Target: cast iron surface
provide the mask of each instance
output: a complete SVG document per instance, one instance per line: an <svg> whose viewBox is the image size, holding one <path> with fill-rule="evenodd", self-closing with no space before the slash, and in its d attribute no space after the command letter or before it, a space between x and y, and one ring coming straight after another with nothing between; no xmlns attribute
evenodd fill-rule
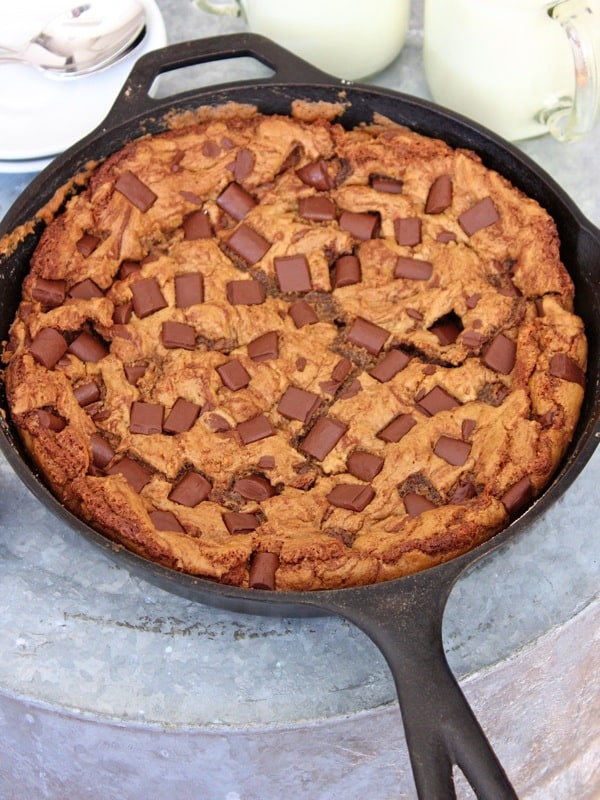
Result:
<svg viewBox="0 0 600 800"><path fill-rule="evenodd" d="M442 619L447 598L459 575L476 561L521 532L566 490L590 458L600 435L600 232L588 222L555 182L517 149L473 123L422 100L374 87L340 83L260 36L242 34L179 44L147 54L137 64L105 121L99 128L50 164L29 186L0 224L0 236L27 222L74 175L81 171L90 160L101 160L138 136L167 128L166 115L208 105L236 102L255 105L262 113L289 113L293 99L349 103L340 121L348 127L371 121L376 112L426 135L442 138L451 145L475 149L488 167L495 169L548 210L558 224L562 256L576 286L576 309L586 324L589 346L588 384L580 421L570 449L551 485L520 518L491 540L463 556L419 574L371 586L315 592L267 592L229 587L168 570L118 547L71 515L51 494L31 464L10 421L0 414L0 445L11 466L39 500L124 567L167 590L196 601L233 611L275 616L341 615L358 626L376 643L389 664L396 685L418 794L422 800L442 800L455 797L452 768L458 764L481 800L497 800L517 797L447 664L442 644ZM166 99L152 99L151 89L160 74L202 63L244 56L254 58L274 70L273 77L185 92ZM0 340L4 340L17 308L30 257L44 226L40 222L29 236L0 261ZM7 411L3 387L0 383L2 409Z"/></svg>

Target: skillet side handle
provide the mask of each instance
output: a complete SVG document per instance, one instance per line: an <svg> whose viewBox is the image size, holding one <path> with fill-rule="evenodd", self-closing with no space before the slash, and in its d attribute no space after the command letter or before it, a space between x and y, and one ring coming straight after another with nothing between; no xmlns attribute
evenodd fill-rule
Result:
<svg viewBox="0 0 600 800"><path fill-rule="evenodd" d="M460 768L480 800L517 800L517 795L483 732L448 665L443 647L442 634L443 611L453 580L442 588L423 574L403 579L402 592L391 583L370 586L359 602L337 603L337 612L355 624L368 635L381 651L390 667L397 691L418 797L422 800L450 800L456 797L453 775L453 764Z"/></svg>

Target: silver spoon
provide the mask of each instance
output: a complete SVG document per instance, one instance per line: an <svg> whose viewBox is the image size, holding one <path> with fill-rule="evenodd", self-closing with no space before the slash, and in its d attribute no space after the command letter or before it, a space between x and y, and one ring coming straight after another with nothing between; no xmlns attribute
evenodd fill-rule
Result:
<svg viewBox="0 0 600 800"><path fill-rule="evenodd" d="M21 48L15 49L0 45L0 63L24 63L59 77L75 77L97 71L111 65L129 52L141 41L145 32L145 9L138 0L121 0L111 4L90 0L62 13L47 23L42 30Z"/></svg>

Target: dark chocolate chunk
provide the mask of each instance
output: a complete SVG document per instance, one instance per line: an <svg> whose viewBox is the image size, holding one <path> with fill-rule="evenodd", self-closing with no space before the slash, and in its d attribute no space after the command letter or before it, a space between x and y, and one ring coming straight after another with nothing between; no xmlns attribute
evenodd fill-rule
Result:
<svg viewBox="0 0 600 800"><path fill-rule="evenodd" d="M491 198L487 197L478 202L466 211L459 215L458 221L465 233L469 236L471 236L481 229L488 227L500 219L500 216Z"/></svg>
<svg viewBox="0 0 600 800"><path fill-rule="evenodd" d="M276 331L271 331L256 338L247 345L247 354L255 363L278 358L279 354L278 336Z"/></svg>
<svg viewBox="0 0 600 800"><path fill-rule="evenodd" d="M343 382L350 372L352 366L352 362L347 358L341 358L336 364L333 370L331 376L332 380L339 383Z"/></svg>
<svg viewBox="0 0 600 800"><path fill-rule="evenodd" d="M529 476L525 476L509 488L500 499L510 517L516 517L530 505L533 500L534 494L534 489Z"/></svg>
<svg viewBox="0 0 600 800"><path fill-rule="evenodd" d="M470 309L474 309L477 305L482 296L480 293L475 293L468 296L465 300L466 305Z"/></svg>
<svg viewBox="0 0 600 800"><path fill-rule="evenodd" d="M402 497L407 513L411 516L418 516L422 513L432 509L436 508L436 504L424 496L414 492L409 492Z"/></svg>
<svg viewBox="0 0 600 800"><path fill-rule="evenodd" d="M74 389L74 396L80 406L84 407L100 400L100 388L96 382L93 381L88 383L80 385Z"/></svg>
<svg viewBox="0 0 600 800"><path fill-rule="evenodd" d="M406 314L413 319L419 321L423 320L423 314L416 309L409 307L405 309Z"/></svg>
<svg viewBox="0 0 600 800"><path fill-rule="evenodd" d="M356 346L364 348L370 353L374 355L378 355L390 335L389 332L377 325L361 317L357 317L348 333L348 340Z"/></svg>
<svg viewBox="0 0 600 800"><path fill-rule="evenodd" d="M297 328L301 328L306 325L317 323L319 319L314 309L306 301L298 301L291 304L288 311L294 322Z"/></svg>
<svg viewBox="0 0 600 800"><path fill-rule="evenodd" d="M406 367L410 360L409 356L400 350L396 349L392 349L383 355L382 360L368 373L382 383L391 380L395 375Z"/></svg>
<svg viewBox="0 0 600 800"><path fill-rule="evenodd" d="M436 455L444 460L453 466L460 466L464 465L469 456L471 449L471 444L460 439L442 435L438 439L434 446L433 451Z"/></svg>
<svg viewBox="0 0 600 800"><path fill-rule="evenodd" d="M184 239L189 240L206 239L211 238L213 234L209 216L207 212L200 209L188 213L184 218L182 224L184 235Z"/></svg>
<svg viewBox="0 0 600 800"><path fill-rule="evenodd" d="M380 219L378 214L367 212L361 213L344 210L340 216L339 220L339 224L342 229L347 231L357 238L362 241L366 241L377 236L380 224Z"/></svg>
<svg viewBox="0 0 600 800"><path fill-rule="evenodd" d="M133 173L129 171L126 171L120 175L115 184L115 189L119 192L136 207L144 213L149 210L157 199L157 195Z"/></svg>
<svg viewBox="0 0 600 800"><path fill-rule="evenodd" d="M168 499L181 505L192 508L209 497L212 487L211 483L204 477L196 472L190 471L176 484L168 495Z"/></svg>
<svg viewBox="0 0 600 800"><path fill-rule="evenodd" d="M240 148L236 156L233 166L234 178L239 182L245 180L251 173L254 167L255 161L254 153L247 148Z"/></svg>
<svg viewBox="0 0 600 800"><path fill-rule="evenodd" d="M236 280L228 282L226 286L227 297L229 302L233 305L251 305L260 304L264 302L266 295L263 285L257 280L251 279L249 280Z"/></svg>
<svg viewBox="0 0 600 800"><path fill-rule="evenodd" d="M352 511L361 512L371 502L375 495L375 492L371 485L355 484L338 484L327 496L327 500L331 505Z"/></svg>
<svg viewBox="0 0 600 800"><path fill-rule="evenodd" d="M274 262L275 269L279 285L280 291L284 293L293 292L306 292L311 291L312 287L310 270L308 260L304 254L281 257L275 257Z"/></svg>
<svg viewBox="0 0 600 800"><path fill-rule="evenodd" d="M129 429L131 433L149 435L162 433L164 410L163 404L149 403L138 401L134 401L131 406L130 413L130 420Z"/></svg>
<svg viewBox="0 0 600 800"><path fill-rule="evenodd" d="M311 392L293 387L288 387L281 399L277 408L278 412L287 419L300 420L304 425L308 422L321 403L319 396Z"/></svg>
<svg viewBox="0 0 600 800"><path fill-rule="evenodd" d="M308 197L300 198L298 211L300 217L313 221L328 221L335 220L337 215L336 208L332 200L323 195L314 195Z"/></svg>
<svg viewBox="0 0 600 800"><path fill-rule="evenodd" d="M198 418L200 411L200 406L181 397L177 399L163 424L163 431L167 433L176 434L186 432L192 428Z"/></svg>
<svg viewBox="0 0 600 800"><path fill-rule="evenodd" d="M403 191L403 182L402 180L382 175L373 174L369 178L369 185L377 191L390 194L401 194Z"/></svg>
<svg viewBox="0 0 600 800"><path fill-rule="evenodd" d="M138 381L145 373L147 369L147 364L135 364L133 365L125 365L124 370L126 378L131 385L136 385Z"/></svg>
<svg viewBox="0 0 600 800"><path fill-rule="evenodd" d="M223 520L230 534L239 534L248 533L256 529L260 524L259 519L253 513L233 512L224 512L222 515Z"/></svg>
<svg viewBox="0 0 600 800"><path fill-rule="evenodd" d="M476 496L477 492L476 487L472 481L468 479L458 482L452 489L448 497L448 502L452 504L460 504Z"/></svg>
<svg viewBox="0 0 600 800"><path fill-rule="evenodd" d="M133 299L133 307L138 318L143 318L160 310L166 307L167 303L155 278L151 277L138 280L131 284L131 288Z"/></svg>
<svg viewBox="0 0 600 800"><path fill-rule="evenodd" d="M51 370L66 353L68 345L62 334L53 328L44 328L37 333L30 345L29 349L35 360L47 368Z"/></svg>
<svg viewBox="0 0 600 800"><path fill-rule="evenodd" d="M199 304L204 302L204 279L202 273L196 272L181 274L175 276L175 285L176 307L181 308L187 308L193 305Z"/></svg>
<svg viewBox="0 0 600 800"><path fill-rule="evenodd" d="M443 230L438 233L436 237L436 241L445 244L456 241L457 240L457 236L453 231Z"/></svg>
<svg viewBox="0 0 600 800"><path fill-rule="evenodd" d="M235 481L233 485L233 490L239 494L245 499L260 502L264 501L275 494L275 491L267 479L260 475L255 474L251 474Z"/></svg>
<svg viewBox="0 0 600 800"><path fill-rule="evenodd" d="M130 457L126 456L112 465L107 471L107 474L115 475L120 474L124 477L134 490L139 493L150 480L153 473L148 469Z"/></svg>
<svg viewBox="0 0 600 800"><path fill-rule="evenodd" d="M117 325L126 325L130 321L133 310L133 302L127 302L115 307L113 314L113 322Z"/></svg>
<svg viewBox="0 0 600 800"><path fill-rule="evenodd" d="M84 331L75 338L68 347L68 352L78 357L81 361L95 363L99 361L108 355L108 349L101 341L94 336Z"/></svg>
<svg viewBox="0 0 600 800"><path fill-rule="evenodd" d="M398 218L394 220L394 233L397 244L404 246L417 246L421 241L421 219L418 217L411 217L407 218Z"/></svg>
<svg viewBox="0 0 600 800"><path fill-rule="evenodd" d="M276 585L276 573L279 566L279 556L274 553L261 551L255 553L252 559L249 572L249 586L253 589L268 590L273 591Z"/></svg>
<svg viewBox="0 0 600 800"><path fill-rule="evenodd" d="M419 409L429 416L433 416L438 413L447 410L460 406L460 403L451 395L439 386L435 386L434 388L423 396L416 402Z"/></svg>
<svg viewBox="0 0 600 800"><path fill-rule="evenodd" d="M107 466L114 457L115 453L112 447L104 437L98 433L91 434L90 440L92 453L92 459L93 463L97 468L102 469Z"/></svg>
<svg viewBox="0 0 600 800"><path fill-rule="evenodd" d="M68 296L73 298L86 300L103 297L103 293L97 285L90 279L86 279L72 286L68 291Z"/></svg>
<svg viewBox="0 0 600 800"><path fill-rule="evenodd" d="M171 511L165 510L155 510L149 512L149 516L155 528L161 531L174 531L182 533L186 533L177 518Z"/></svg>
<svg viewBox="0 0 600 800"><path fill-rule="evenodd" d="M319 382L319 387L322 393L327 394L332 396L336 393L340 386L340 382L332 380L328 380Z"/></svg>
<svg viewBox="0 0 600 800"><path fill-rule="evenodd" d="M98 237L88 233L84 233L76 243L77 250L86 258L91 255L100 243L101 239Z"/></svg>
<svg viewBox="0 0 600 800"><path fill-rule="evenodd" d="M377 437L387 442L395 443L399 441L417 424L415 419L409 414L400 414L394 418L382 429L377 433Z"/></svg>
<svg viewBox="0 0 600 800"><path fill-rule="evenodd" d="M238 423L236 429L239 434L243 444L245 445L274 435L275 430L271 422L263 413L248 420Z"/></svg>
<svg viewBox="0 0 600 800"><path fill-rule="evenodd" d="M355 379L339 393L339 399L347 399L353 397L357 394L362 390L362 385L358 379Z"/></svg>
<svg viewBox="0 0 600 800"><path fill-rule="evenodd" d="M269 470L275 468L275 457L266 455L260 458L257 465L260 469Z"/></svg>
<svg viewBox="0 0 600 800"><path fill-rule="evenodd" d="M401 256L397 260L394 272L394 277L416 280L429 280L433 272L433 264L429 261Z"/></svg>
<svg viewBox="0 0 600 800"><path fill-rule="evenodd" d="M208 427L213 431L217 433L223 433L230 430L231 426L227 419L218 414L214 413L208 417Z"/></svg>
<svg viewBox="0 0 600 800"><path fill-rule="evenodd" d="M461 433L462 439L466 441L470 439L476 427L476 421L472 419L467 419L462 420L461 429Z"/></svg>
<svg viewBox="0 0 600 800"><path fill-rule="evenodd" d="M552 356L549 365L549 374L554 377L571 382L573 382L585 387L586 381L585 373L573 359L567 353L557 353Z"/></svg>
<svg viewBox="0 0 600 800"><path fill-rule="evenodd" d="M60 280L46 279L38 277L32 289L32 297L46 308L55 308L60 306L64 302L66 295L66 284L64 280Z"/></svg>
<svg viewBox="0 0 600 800"><path fill-rule="evenodd" d="M346 466L349 473L366 482L371 482L382 469L384 462L384 458L368 452L360 450L356 450L348 457Z"/></svg>
<svg viewBox="0 0 600 800"><path fill-rule="evenodd" d="M241 221L257 204L257 200L238 183L232 181L217 198L216 202L219 207L225 211L237 221Z"/></svg>
<svg viewBox="0 0 600 800"><path fill-rule="evenodd" d="M461 339L461 343L466 347L472 350L478 349L484 340L483 335L473 330L466 330L462 332Z"/></svg>
<svg viewBox="0 0 600 800"><path fill-rule="evenodd" d="M361 279L361 268L359 258L353 255L343 255L336 260L333 271L332 280L332 288L336 289L341 287L358 283Z"/></svg>
<svg viewBox="0 0 600 800"><path fill-rule="evenodd" d="M452 202L452 182L451 178L447 173L436 178L430 188L425 207L425 213L432 214L438 214L442 212L450 206Z"/></svg>
<svg viewBox="0 0 600 800"><path fill-rule="evenodd" d="M233 391L237 391L248 386L250 382L250 376L242 364L238 359L233 359L217 367L216 369L224 385Z"/></svg>
<svg viewBox="0 0 600 800"><path fill-rule="evenodd" d="M308 434L300 446L300 450L312 456L321 462L337 444L348 429L347 425L339 421L326 417L320 417Z"/></svg>
<svg viewBox="0 0 600 800"><path fill-rule="evenodd" d="M301 356L296 359L296 363L295 364L296 368L299 372L303 372L306 367L307 363L307 361L305 357Z"/></svg>
<svg viewBox="0 0 600 800"><path fill-rule="evenodd" d="M180 348L190 350L195 350L196 340L195 328L191 325L184 323L169 320L162 323L161 332L161 340L164 347L168 349Z"/></svg>
<svg viewBox="0 0 600 800"><path fill-rule="evenodd" d="M269 249L271 245L267 240L256 231L242 222L233 232L229 237L227 241L227 246L242 259L251 265L255 264L262 259Z"/></svg>
<svg viewBox="0 0 600 800"><path fill-rule="evenodd" d="M64 419L56 414L44 409L38 409L37 412L38 421L41 428L55 432L59 432L64 429L66 424Z"/></svg>
<svg viewBox="0 0 600 800"><path fill-rule="evenodd" d="M302 182L315 188L320 191L326 191L333 187L333 183L329 176L326 163L323 159L319 159L304 166L296 170L296 173Z"/></svg>
<svg viewBox="0 0 600 800"><path fill-rule="evenodd" d="M498 373L505 374L509 374L514 367L516 359L516 343L501 333L498 333L485 349L482 355L482 361L484 365Z"/></svg>
<svg viewBox="0 0 600 800"><path fill-rule="evenodd" d="M140 273L142 268L140 262L135 261L131 260L124 260L121 264L119 268L118 276L120 280L126 279L127 277L131 275Z"/></svg>
<svg viewBox="0 0 600 800"><path fill-rule="evenodd" d="M448 322L442 322L438 324L435 324L429 328L430 332L436 335L440 344L445 346L452 344L456 341L462 330L462 328L455 322L450 321Z"/></svg>

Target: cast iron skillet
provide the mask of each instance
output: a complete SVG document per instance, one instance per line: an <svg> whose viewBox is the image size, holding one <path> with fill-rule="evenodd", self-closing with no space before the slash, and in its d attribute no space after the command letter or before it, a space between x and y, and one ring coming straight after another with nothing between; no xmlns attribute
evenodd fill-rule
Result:
<svg viewBox="0 0 600 800"><path fill-rule="evenodd" d="M157 132L166 128L165 113L232 101L253 104L263 113L289 113L292 99L337 102L341 88L350 104L341 121L350 128L380 113L419 132L478 152L487 166L496 169L547 209L557 222L562 244L562 256L576 284L577 311L585 321L590 347L586 397L574 441L551 485L524 514L496 537L467 554L415 575L364 587L311 592L270 592L225 586L160 567L118 547L67 512L49 492L24 451L14 427L0 413L0 445L11 465L37 498L61 518L127 568L167 590L193 600L232 611L275 616L340 615L360 627L380 649L389 664L397 690L418 795L421 800L445 800L456 797L452 774L453 764L461 768L480 800L506 800L517 797L447 664L442 644L442 618L447 598L458 577L468 567L521 532L567 489L591 456L600 435L600 231L590 224L549 176L510 145L471 122L424 101L387 90L352 84L344 85L258 35L241 34L183 43L147 54L137 64L106 120L92 133L51 163L29 186L0 225L1 235L32 219L38 211L66 181L81 170L90 159L102 159L141 134ZM163 101L151 98L150 91L159 74L200 63L250 56L275 71L269 78L183 92ZM5 339L19 301L21 283L28 269L28 261L44 226L39 222L13 253L0 257L0 339ZM0 381L1 403L6 410L6 398Z"/></svg>

